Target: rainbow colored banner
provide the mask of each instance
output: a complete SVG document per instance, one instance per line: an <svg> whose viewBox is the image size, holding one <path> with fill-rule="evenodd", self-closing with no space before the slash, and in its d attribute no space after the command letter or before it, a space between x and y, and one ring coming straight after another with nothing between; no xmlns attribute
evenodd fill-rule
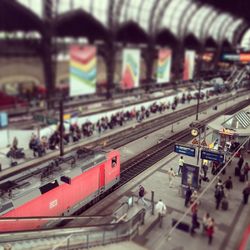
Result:
<svg viewBox="0 0 250 250"><path fill-rule="evenodd" d="M122 72L121 85L122 89L129 89L140 86L139 85L140 69L140 50L136 49L124 49L123 52L123 61Z"/></svg>
<svg viewBox="0 0 250 250"><path fill-rule="evenodd" d="M75 96L79 95L92 94L96 92L97 65L96 52L96 47L92 46L85 46L73 45L70 49L70 96Z"/></svg>
<svg viewBox="0 0 250 250"><path fill-rule="evenodd" d="M184 68L183 76L183 80L188 80L193 79L194 74L195 62L195 51L189 50L188 49L185 53Z"/></svg>
<svg viewBox="0 0 250 250"><path fill-rule="evenodd" d="M171 81L170 80L171 67L172 59L172 51L169 49L160 49L158 53L158 59L157 76L157 83L162 83Z"/></svg>

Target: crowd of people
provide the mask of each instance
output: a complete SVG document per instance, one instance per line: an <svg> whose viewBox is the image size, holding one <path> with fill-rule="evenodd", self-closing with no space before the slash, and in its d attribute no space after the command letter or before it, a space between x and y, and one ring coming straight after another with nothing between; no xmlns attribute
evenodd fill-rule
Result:
<svg viewBox="0 0 250 250"><path fill-rule="evenodd" d="M193 99L197 98L197 93L193 96L189 93L187 94L183 93L181 97L176 96L172 103L168 102L163 102L159 103L155 102L146 108L143 104L140 108L132 108L131 110L121 111L114 113L110 117L106 116L101 117L96 123L94 123L88 120L79 126L78 123L71 124L67 130L63 126L63 131L62 140L64 145L81 140L82 138L86 138L91 136L95 133L99 135L106 131L111 130L117 127L121 127L125 124L130 121L135 120L139 123L148 118L153 114L162 113L166 110L172 109L174 111L179 104L184 104L191 101ZM40 157L46 154L47 150L54 150L59 148L61 138L60 134L60 126L58 126L56 130L48 137L47 136L43 136L40 138L33 133L30 140L29 144L29 148L33 151L33 156L36 157L36 156ZM204 99L205 97L209 98L209 92L205 93L207 94L201 93L201 99Z"/></svg>
<svg viewBox="0 0 250 250"><path fill-rule="evenodd" d="M192 99L196 99L198 96L198 92L193 95L189 93L183 93L181 97L175 96L172 102L155 102L146 108L143 104L140 108L131 108L131 110L121 111L114 113L110 117L106 116L101 117L96 123L94 123L88 120L82 124L74 123L70 125L69 129L63 128L62 141L64 145L81 140L82 138L86 138L91 136L94 134L100 135L104 132L111 130L117 127L121 127L125 124L130 121L135 120L139 123L148 118L153 114L162 113L166 110L175 110L179 104L185 104L187 101L189 104ZM44 155L49 150L54 150L59 148L61 139L60 126L57 127L57 128L51 135L39 137L33 133L29 142L29 147L33 152L33 157L40 157ZM23 149L17 148L16 137L13 142L13 146L11 147L10 151L7 155L8 157L12 157L16 159L24 158L25 154L23 153ZM206 93L201 92L200 97L203 100L206 96L207 100L213 93L207 91Z"/></svg>

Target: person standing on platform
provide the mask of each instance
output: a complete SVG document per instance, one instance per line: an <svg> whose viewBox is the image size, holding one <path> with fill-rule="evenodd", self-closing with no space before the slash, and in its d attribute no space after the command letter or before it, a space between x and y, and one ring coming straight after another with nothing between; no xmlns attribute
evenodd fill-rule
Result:
<svg viewBox="0 0 250 250"><path fill-rule="evenodd" d="M248 200L250 193L250 184L248 181L247 184L245 188L244 188L242 192L243 196L243 203L244 205L248 204Z"/></svg>
<svg viewBox="0 0 250 250"><path fill-rule="evenodd" d="M208 244L211 245L212 243L214 233L214 229L215 225L214 220L215 219L211 218L208 223L207 228Z"/></svg>
<svg viewBox="0 0 250 250"><path fill-rule="evenodd" d="M178 175L182 174L182 170L184 162L183 156L181 156L178 162L179 164Z"/></svg>
<svg viewBox="0 0 250 250"><path fill-rule="evenodd" d="M145 191L144 187L141 185L139 185L138 199L137 199L136 203L138 203L140 199L143 203L144 205L144 206L148 207L148 205L144 198L146 192Z"/></svg>
<svg viewBox="0 0 250 250"><path fill-rule="evenodd" d="M18 141L17 137L14 137L12 145L12 148L15 150L19 149L18 148Z"/></svg>
<svg viewBox="0 0 250 250"><path fill-rule="evenodd" d="M221 202L225 195L224 194L224 190L221 180L219 180L219 181L215 188L215 194L214 194L216 202L216 209L219 209Z"/></svg>
<svg viewBox="0 0 250 250"><path fill-rule="evenodd" d="M208 226L210 219L211 221L210 214L209 213L205 213L205 215L203 217L203 233L205 234L207 231Z"/></svg>
<svg viewBox="0 0 250 250"><path fill-rule="evenodd" d="M244 159L242 155L241 155L239 160L237 164L240 171L241 171L242 165L243 167Z"/></svg>
<svg viewBox="0 0 250 250"><path fill-rule="evenodd" d="M226 195L227 194L229 196L230 196L230 192L233 188L233 185L232 178L230 175L228 178L224 183L225 188L227 191Z"/></svg>
<svg viewBox="0 0 250 250"><path fill-rule="evenodd" d="M170 168L170 170L168 170L169 180L169 187L172 188L173 186L173 182L175 175L175 173L173 169L174 168Z"/></svg>
<svg viewBox="0 0 250 250"><path fill-rule="evenodd" d="M250 169L248 162L246 162L244 166L243 171L245 178L246 181L248 181L248 173Z"/></svg>
<svg viewBox="0 0 250 250"><path fill-rule="evenodd" d="M192 214L192 224L190 234L191 232L191 236L194 236L195 232L196 234L195 229L200 227L200 223L199 223L197 214L197 210L195 210Z"/></svg>
<svg viewBox="0 0 250 250"><path fill-rule="evenodd" d="M163 217L165 216L166 212L167 211L166 206L162 201L161 198L156 205L155 208L158 215L159 223L159 225L160 229L162 227Z"/></svg>
<svg viewBox="0 0 250 250"><path fill-rule="evenodd" d="M189 205L192 194L192 191L190 185L189 185L186 190L185 197L185 207L189 207L187 206Z"/></svg>

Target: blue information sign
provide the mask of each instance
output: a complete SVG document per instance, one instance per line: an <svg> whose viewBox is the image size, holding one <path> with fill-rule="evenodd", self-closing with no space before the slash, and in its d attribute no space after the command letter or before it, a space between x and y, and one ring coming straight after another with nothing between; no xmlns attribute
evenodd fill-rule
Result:
<svg viewBox="0 0 250 250"><path fill-rule="evenodd" d="M193 157L195 157L196 151L197 150L193 147L190 147L178 144L175 144L174 151L174 152L185 155Z"/></svg>
<svg viewBox="0 0 250 250"><path fill-rule="evenodd" d="M184 163L182 169L182 185L187 186L189 185L194 188L198 188L199 182L199 167L194 165Z"/></svg>
<svg viewBox="0 0 250 250"><path fill-rule="evenodd" d="M224 162L224 154L219 152L215 152L210 150L201 150L201 159L205 159L207 160L214 161L222 163Z"/></svg>

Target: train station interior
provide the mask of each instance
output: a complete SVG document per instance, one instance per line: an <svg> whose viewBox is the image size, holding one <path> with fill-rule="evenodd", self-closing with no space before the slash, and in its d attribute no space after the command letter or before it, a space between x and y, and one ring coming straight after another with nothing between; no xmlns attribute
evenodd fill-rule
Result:
<svg viewBox="0 0 250 250"><path fill-rule="evenodd" d="M79 250L83 249L104 250L250 250L250 34L250 0L79 0L0 0L0 250Z"/></svg>

